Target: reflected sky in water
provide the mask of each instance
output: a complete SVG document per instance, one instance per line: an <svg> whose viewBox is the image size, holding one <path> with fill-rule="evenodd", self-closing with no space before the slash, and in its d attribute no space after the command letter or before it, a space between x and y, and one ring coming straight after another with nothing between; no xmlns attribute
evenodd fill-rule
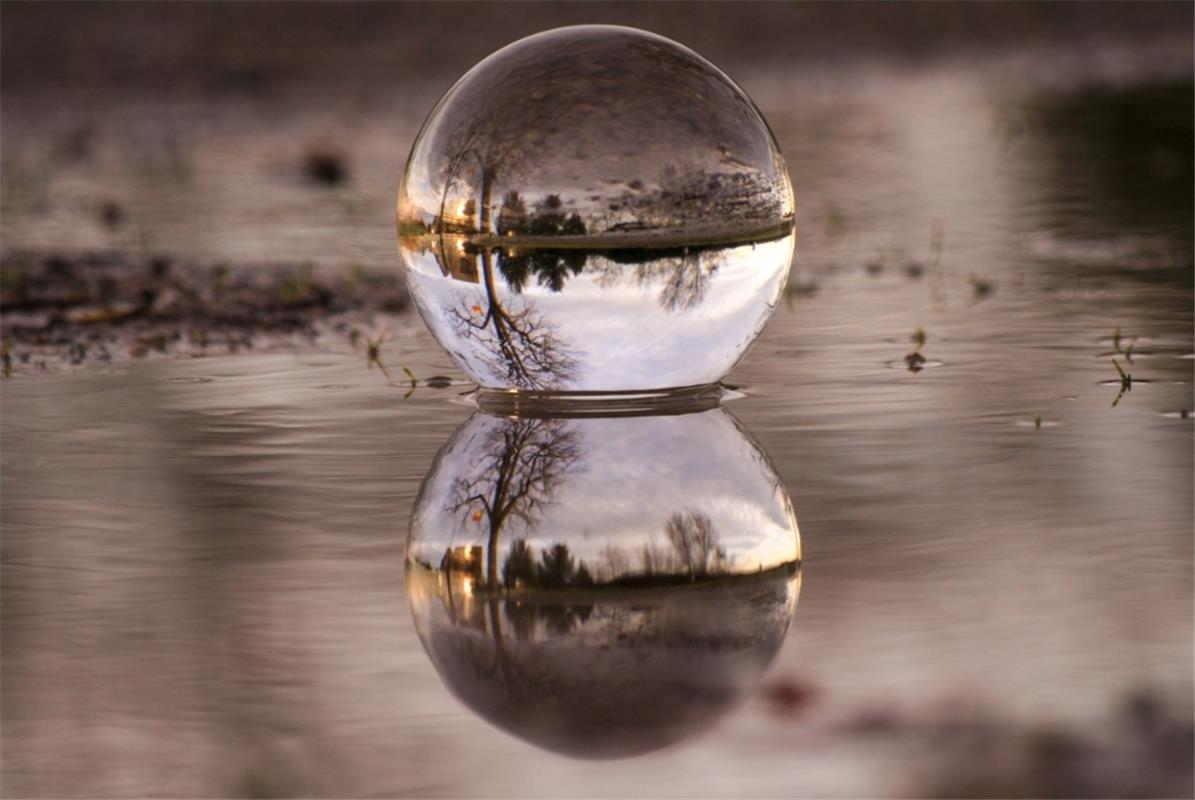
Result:
<svg viewBox="0 0 1195 800"><path fill-rule="evenodd" d="M512 419L480 413L471 418L442 449L425 483L414 515L409 557L437 565L445 548L487 544L494 523L502 524L501 557L513 539L522 539L539 551L562 541L594 570L611 549L619 551L626 562L637 562L644 546L667 549L666 528L670 517L697 510L710 521L724 550L728 572L752 572L800 559L795 519L787 494L765 456L723 408L678 416L563 419ZM503 508L492 498L519 492L520 505Z"/></svg>

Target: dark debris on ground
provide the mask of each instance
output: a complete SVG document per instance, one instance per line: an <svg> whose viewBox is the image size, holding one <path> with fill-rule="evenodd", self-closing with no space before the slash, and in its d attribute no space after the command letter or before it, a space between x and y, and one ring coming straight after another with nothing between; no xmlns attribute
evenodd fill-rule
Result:
<svg viewBox="0 0 1195 800"><path fill-rule="evenodd" d="M349 327L351 320L377 314L394 314L409 308L408 295L399 270L371 270L359 265L318 269L308 264L269 264L239 265L190 263L163 256L140 257L118 252L67 254L7 251L0 253L0 323L5 373L60 369L87 363L139 358L160 354L181 357L284 347L318 339L322 331Z"/></svg>

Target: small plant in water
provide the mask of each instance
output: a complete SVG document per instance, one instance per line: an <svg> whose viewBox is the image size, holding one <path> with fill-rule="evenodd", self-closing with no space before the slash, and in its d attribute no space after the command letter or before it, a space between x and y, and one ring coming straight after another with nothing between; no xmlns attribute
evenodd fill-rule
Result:
<svg viewBox="0 0 1195 800"><path fill-rule="evenodd" d="M1034 424L1035 430L1040 431L1042 426L1042 419L1040 413L1035 416Z"/></svg>
<svg viewBox="0 0 1195 800"><path fill-rule="evenodd" d="M1112 403L1112 407L1116 407L1125 393L1132 390L1132 376L1124 371L1117 361L1113 358L1112 362L1119 376L1120 381L1118 394Z"/></svg>
<svg viewBox="0 0 1195 800"><path fill-rule="evenodd" d="M992 283L972 276L971 280L971 284L973 288L974 298L978 301L986 298L992 294L994 287Z"/></svg>
<svg viewBox="0 0 1195 800"><path fill-rule="evenodd" d="M11 351L11 344L6 338L0 345L0 360L2 363L3 374L4 378L11 378L13 374Z"/></svg>
<svg viewBox="0 0 1195 800"><path fill-rule="evenodd" d="M389 339L389 330L384 330L375 338L366 338L367 352L367 367L371 369L376 365L391 385L398 386L388 369L381 359L381 346ZM413 372L405 366L399 365L409 381L410 387L404 397L409 397L414 391L417 386L417 379ZM356 334L356 327L352 331Z"/></svg>
<svg viewBox="0 0 1195 800"><path fill-rule="evenodd" d="M922 327L918 326L912 335L911 340L917 345L913 351L906 355L904 359L909 371L914 373L919 372L923 369L927 360L920 352L926 341L927 337Z"/></svg>

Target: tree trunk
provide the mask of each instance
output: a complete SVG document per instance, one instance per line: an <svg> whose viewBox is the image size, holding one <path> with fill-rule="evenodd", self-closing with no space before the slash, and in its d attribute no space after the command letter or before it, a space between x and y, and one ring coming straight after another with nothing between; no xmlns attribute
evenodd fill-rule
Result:
<svg viewBox="0 0 1195 800"><path fill-rule="evenodd" d="M478 231L483 234L491 233L490 226L490 209L493 185L495 177L495 171L491 168L482 168L479 207L479 218Z"/></svg>

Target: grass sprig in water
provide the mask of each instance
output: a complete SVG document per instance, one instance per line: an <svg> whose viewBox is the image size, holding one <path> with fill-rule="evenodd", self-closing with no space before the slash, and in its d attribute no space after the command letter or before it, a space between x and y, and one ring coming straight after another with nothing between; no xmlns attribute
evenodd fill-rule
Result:
<svg viewBox="0 0 1195 800"><path fill-rule="evenodd" d="M906 355L904 359L909 371L915 373L919 372L923 369L927 359L920 352L926 341L927 337L923 328L918 326L910 338L916 345L915 349Z"/></svg>
<svg viewBox="0 0 1195 800"><path fill-rule="evenodd" d="M1111 360L1119 376L1120 381L1118 393L1112 403L1112 408L1116 407L1125 393L1132 390L1132 378L1131 374L1125 372L1118 362L1114 359Z"/></svg>
<svg viewBox="0 0 1195 800"><path fill-rule="evenodd" d="M390 337L390 330L384 330L375 338L366 337L367 361L367 367L371 369L376 365L390 384L396 387L401 386L394 379L381 357L381 347ZM417 386L417 379L415 374L408 368L400 363L399 367L409 380L409 388L405 395L404 399L410 396L415 390ZM359 334L356 328L353 328L350 337L355 346Z"/></svg>

